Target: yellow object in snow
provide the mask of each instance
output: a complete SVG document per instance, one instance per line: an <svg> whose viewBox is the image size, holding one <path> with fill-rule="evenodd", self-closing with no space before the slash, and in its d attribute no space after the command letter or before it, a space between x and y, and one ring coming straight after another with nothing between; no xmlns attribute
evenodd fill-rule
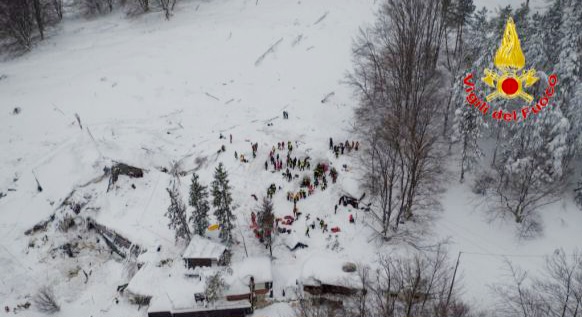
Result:
<svg viewBox="0 0 582 317"><path fill-rule="evenodd" d="M213 231L218 229L219 227L219 225L217 224L213 224L209 226L208 229L209 231Z"/></svg>

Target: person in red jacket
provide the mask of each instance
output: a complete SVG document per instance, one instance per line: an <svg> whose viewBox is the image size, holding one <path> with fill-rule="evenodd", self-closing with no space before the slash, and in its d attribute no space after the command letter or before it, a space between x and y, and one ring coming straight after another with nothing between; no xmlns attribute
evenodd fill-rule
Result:
<svg viewBox="0 0 582 317"><path fill-rule="evenodd" d="M349 222L351 223L355 223L355 221L352 214L350 214L349 217Z"/></svg>

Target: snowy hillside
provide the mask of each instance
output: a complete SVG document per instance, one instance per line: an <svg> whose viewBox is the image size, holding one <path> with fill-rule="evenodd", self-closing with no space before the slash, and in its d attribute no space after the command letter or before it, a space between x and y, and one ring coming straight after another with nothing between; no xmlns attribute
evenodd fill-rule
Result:
<svg viewBox="0 0 582 317"><path fill-rule="evenodd" d="M292 156L330 164L339 170L339 181L297 203L302 216L291 226L292 236L274 238L272 267L274 298L283 301L294 295L281 293L294 287L297 280L310 274L337 275L320 267L329 261L374 264L378 254L404 251L402 246L378 243L365 212L341 206L333 213L340 196L348 194L358 197L363 193L355 150L336 158L328 148L329 137L338 142L355 141L351 133L355 100L352 89L342 81L352 68L351 42L360 27L373 21L377 4L372 0L240 0L192 1L179 1L173 17L167 22L160 13L129 18L120 13L88 20L74 18L59 26L59 31L26 55L0 63L0 109L0 191L7 195L0 199L0 307L15 307L28 301L41 285L53 285L62 308L57 316L147 316L147 312L118 295L117 287L129 282L124 261L114 258L94 233L78 236L77 231L60 232L53 223L46 232L24 235L34 225L68 209L60 206L67 200L82 204L81 218L88 217L120 233L146 250L161 249L165 256L178 262L185 245L176 244L165 214L170 201L166 190L174 179L167 171L176 165L183 173L179 179L183 197L187 197L192 172L196 170L205 186L211 183L215 167L222 161L229 175L237 215L233 261L270 254L250 230L251 212L257 203L251 196L264 197L270 184L275 183L278 188L273 200L277 218L293 214L293 203L286 199L286 192L297 192L302 175L312 175L312 171L291 171L299 177L289 182L263 165L278 142L293 143ZM464 298L484 309L492 303L487 285L503 279L504 257L535 272L540 269L544 257L560 247L568 251L580 246L582 214L569 199L544 207L544 236L526 242L516 238L513 225L488 221L466 184L457 183L457 175L450 175L442 201L443 205L426 243L450 238L449 251L454 259L461 250L460 271ZM121 177L108 192L108 178L99 179L115 161L145 169L143 178ZM255 316L289 316L292 310L287 303L277 303L257 312ZM317 217L342 231L332 235L316 226L307 237L305 230ZM62 253L62 244L77 242L80 252L71 259ZM292 252L286 247L299 241L309 246ZM24 316L45 316L32 308L20 313ZM258 143L257 158L252 157L251 143ZM248 164L235 159L235 152L249 160ZM288 150L276 150L285 159ZM289 113L289 120L281 118L284 110ZM355 225L348 221L350 213L355 217ZM43 190L38 192L35 176Z"/></svg>

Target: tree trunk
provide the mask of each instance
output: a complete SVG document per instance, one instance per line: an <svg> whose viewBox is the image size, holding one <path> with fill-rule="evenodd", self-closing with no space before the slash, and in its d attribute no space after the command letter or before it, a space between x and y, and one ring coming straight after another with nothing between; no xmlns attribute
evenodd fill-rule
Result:
<svg viewBox="0 0 582 317"><path fill-rule="evenodd" d="M36 23L39 29L40 35L41 35L41 39L44 39L44 23L42 17L42 10L40 2L40 0L33 0L33 5Z"/></svg>

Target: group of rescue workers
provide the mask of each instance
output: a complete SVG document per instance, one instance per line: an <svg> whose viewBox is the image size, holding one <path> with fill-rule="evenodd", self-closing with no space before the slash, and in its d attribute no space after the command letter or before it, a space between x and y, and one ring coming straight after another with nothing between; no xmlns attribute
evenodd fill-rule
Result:
<svg viewBox="0 0 582 317"><path fill-rule="evenodd" d="M347 139L345 142L341 142L338 144L334 144L333 140L330 136L329 143L329 149L333 151L337 159L341 153L343 156L345 151L350 152L353 150L358 151L359 147L359 141L353 141L350 143Z"/></svg>
<svg viewBox="0 0 582 317"><path fill-rule="evenodd" d="M301 214L297 206L297 202L311 196L318 187L322 190L326 190L328 185L327 176L331 177L332 182L336 183L338 176L338 170L334 167L330 167L329 163L323 162L319 162L315 167L313 171L313 178L308 176L304 176L301 182L299 191L295 192L287 192L287 201L293 202L293 216L286 216L287 220L281 219L281 224L290 225L298 219ZM282 174L285 179L289 182L300 176L296 174L294 177L291 171L296 169L302 171L311 169L309 156L302 158L292 157L293 145L291 141L283 141L277 143L277 147L273 146L269 153L268 159L264 164L265 171L268 171L270 166L276 171L286 170ZM329 147L337 157L353 150L358 151L359 147L359 141L347 141L334 144L332 137L329 140ZM325 220L318 217L309 223L310 218L310 214L307 214L305 235L310 238L310 230L314 230L318 224L323 233L328 232L328 224ZM277 190L277 185L273 182L267 189L267 197L272 199ZM258 150L258 143L251 143L253 157L256 157ZM279 232L291 233L289 229L279 227L279 221L277 221L276 226ZM355 223L354 215L350 213L348 217L350 223ZM340 232L340 227L333 227L331 231L334 233ZM248 162L241 153L240 158L242 162ZM277 153L280 151L287 151L285 162L283 159L285 153ZM337 214L338 205L335 205L334 214ZM238 159L236 151L234 157ZM280 185L278 190L282 189Z"/></svg>

